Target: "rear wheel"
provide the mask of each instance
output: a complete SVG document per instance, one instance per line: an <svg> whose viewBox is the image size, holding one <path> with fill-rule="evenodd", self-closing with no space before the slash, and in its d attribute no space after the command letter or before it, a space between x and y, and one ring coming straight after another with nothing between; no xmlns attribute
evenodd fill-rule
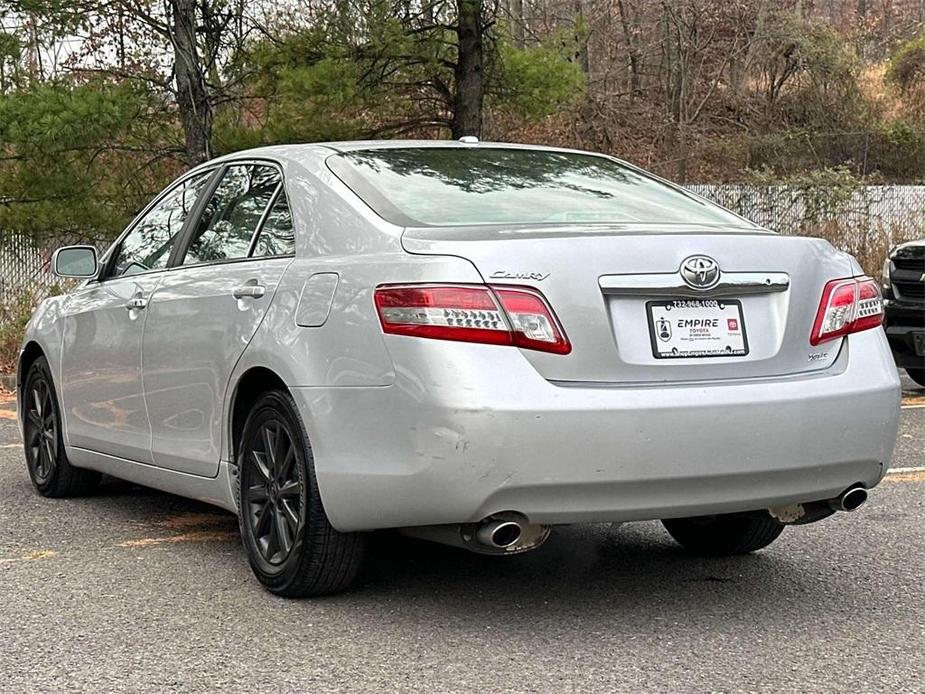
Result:
<svg viewBox="0 0 925 694"><path fill-rule="evenodd" d="M727 556L749 553L766 547L778 537L784 529L783 525L769 516L729 514L721 515L662 520L663 525L672 537L689 552L700 555L715 556Z"/></svg>
<svg viewBox="0 0 925 694"><path fill-rule="evenodd" d="M291 396L286 391L273 391L262 396L254 405L245 423L239 447L239 518L242 536L251 566L257 578L270 591L283 597L300 597L330 594L347 589L357 574L363 553L364 537L357 533L340 533L330 525L322 504L315 475L312 452L305 429Z"/></svg>
<svg viewBox="0 0 925 694"><path fill-rule="evenodd" d="M60 417L55 390L47 360L42 356L33 362L27 373L22 392L24 446L28 471L33 485L40 494L47 497L67 497L84 495L94 490L100 481L101 475L97 472L72 466L67 459L64 449Z"/></svg>
<svg viewBox="0 0 925 694"><path fill-rule="evenodd" d="M907 368L906 371L908 376L916 383L921 387L925 387L925 368Z"/></svg>

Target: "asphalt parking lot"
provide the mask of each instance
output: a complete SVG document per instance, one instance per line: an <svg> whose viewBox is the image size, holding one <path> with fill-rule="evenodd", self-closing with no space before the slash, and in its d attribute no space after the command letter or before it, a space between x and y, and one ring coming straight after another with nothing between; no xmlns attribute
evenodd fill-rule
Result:
<svg viewBox="0 0 925 694"><path fill-rule="evenodd" d="M369 563L355 591L320 600L288 601L266 594L250 576L233 516L198 503L111 480L94 498L46 501L34 493L25 472L12 400L0 395L0 690L13 692L128 691L360 692L365 691L480 692L925 691L925 392L904 378L906 398L894 468L863 510L807 527L789 529L770 549L745 558L706 560L684 556L657 523L560 528L543 548L524 557L492 558L387 534L376 535Z"/></svg>

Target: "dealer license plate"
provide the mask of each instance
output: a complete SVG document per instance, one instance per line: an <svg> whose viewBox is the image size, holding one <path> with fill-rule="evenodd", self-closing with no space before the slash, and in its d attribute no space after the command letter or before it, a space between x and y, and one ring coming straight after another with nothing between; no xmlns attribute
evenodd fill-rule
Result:
<svg viewBox="0 0 925 694"><path fill-rule="evenodd" d="M679 299L647 302L648 321L653 354L657 358L692 358L742 356L749 354L741 302L736 300Z"/></svg>

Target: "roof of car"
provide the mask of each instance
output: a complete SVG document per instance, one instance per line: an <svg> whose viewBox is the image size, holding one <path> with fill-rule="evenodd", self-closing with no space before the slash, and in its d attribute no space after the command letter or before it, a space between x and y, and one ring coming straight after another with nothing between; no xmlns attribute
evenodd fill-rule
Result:
<svg viewBox="0 0 925 694"><path fill-rule="evenodd" d="M538 144L496 142L488 141L433 140L366 140L322 143L318 145L341 152L376 149L417 148L461 148L465 149L478 148L509 148L540 150L577 151Z"/></svg>
<svg viewBox="0 0 925 694"><path fill-rule="evenodd" d="M318 157L325 157L333 153L341 153L364 150L382 149L431 148L455 148L466 149L479 148L540 150L587 154L600 154L578 150L533 144L493 142L464 142L456 140L411 140L393 139L391 140L366 140L275 145L233 152L212 161L219 162L231 159L256 158L288 159L294 161L303 161L307 158Z"/></svg>
<svg viewBox="0 0 925 694"><path fill-rule="evenodd" d="M921 248L925 248L925 239L917 239L901 243L894 248L893 252L904 249Z"/></svg>

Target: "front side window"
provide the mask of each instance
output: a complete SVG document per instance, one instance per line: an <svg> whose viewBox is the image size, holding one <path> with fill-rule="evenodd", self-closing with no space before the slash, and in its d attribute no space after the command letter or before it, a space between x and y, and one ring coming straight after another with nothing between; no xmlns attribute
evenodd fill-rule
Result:
<svg viewBox="0 0 925 694"><path fill-rule="evenodd" d="M205 172L187 179L168 192L134 227L125 237L115 255L111 277L123 276L165 268L172 250L185 221L203 190L212 172Z"/></svg>
<svg viewBox="0 0 925 694"><path fill-rule="evenodd" d="M256 231L281 182L281 175L275 167L257 164L240 164L229 166L208 202L193 232L183 265L192 265L247 257Z"/></svg>

